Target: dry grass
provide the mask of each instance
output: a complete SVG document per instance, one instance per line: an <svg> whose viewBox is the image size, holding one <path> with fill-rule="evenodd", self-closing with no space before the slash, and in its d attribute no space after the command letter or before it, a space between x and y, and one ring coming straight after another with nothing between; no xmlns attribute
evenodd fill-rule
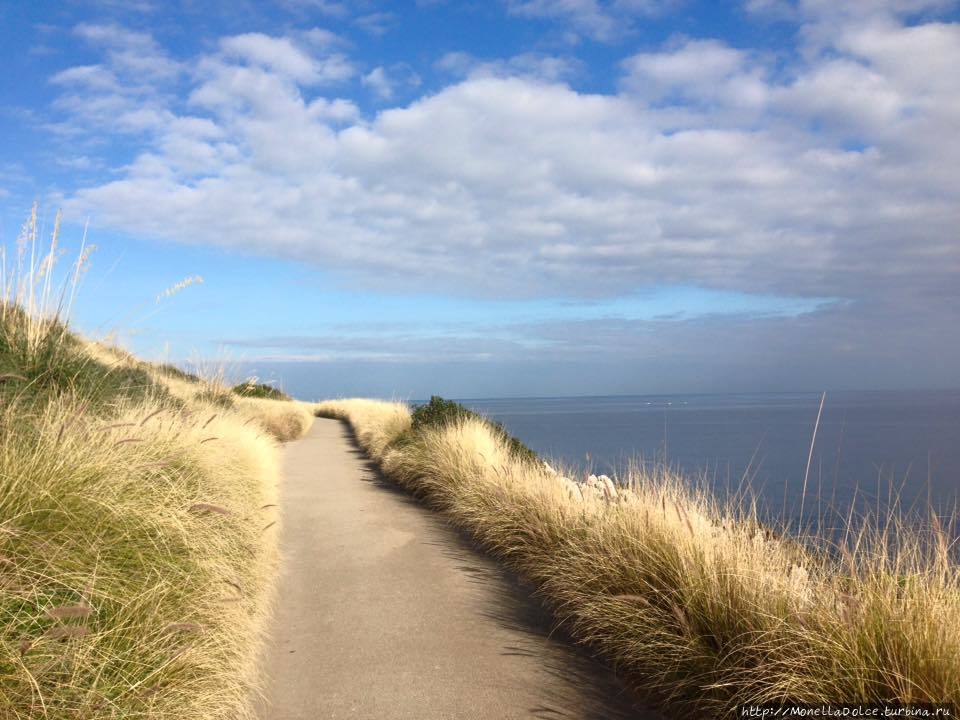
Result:
<svg viewBox="0 0 960 720"><path fill-rule="evenodd" d="M24 228L15 262L4 262L0 304L0 719L167 718L181 720L249 719L258 642L271 591L276 555L276 493L280 439L299 437L311 423L309 408L300 402L237 401L220 386L141 361L120 349L82 340L68 330L66 319L83 265L81 260L62 281L55 278L56 231L48 251L39 252L36 213Z"/></svg>
<svg viewBox="0 0 960 720"><path fill-rule="evenodd" d="M264 615L276 551L274 529L261 532L274 518L277 451L273 439L230 412L213 415L171 410L150 402L122 406L111 416L96 416L71 402L53 401L27 421L28 408L7 407L0 419L0 708L4 718L244 718L252 682L257 635Z"/></svg>
<svg viewBox="0 0 960 720"><path fill-rule="evenodd" d="M390 443L411 428L411 418L409 408L404 403L362 399L350 399L323 402L315 406L316 416L345 420L349 422L362 448L374 458L379 460Z"/></svg>
<svg viewBox="0 0 960 720"><path fill-rule="evenodd" d="M904 528L855 532L834 555L803 546L764 529L749 510L722 504L670 474L630 476L629 487L594 491L515 457L482 421L468 420L408 434L409 413L399 404L350 400L321 403L320 413L349 421L362 445L392 479L415 493L536 584L561 625L601 654L641 688L679 707L690 703L709 715L731 715L743 703L936 702L960 704L960 572L946 533L936 525L921 532ZM896 550L883 539L897 537Z"/></svg>
<svg viewBox="0 0 960 720"><path fill-rule="evenodd" d="M112 370L123 368L138 368L148 374L152 382L163 388L172 396L191 406L200 406L214 410L230 409L243 418L256 423L276 439L283 442L299 439L309 430L315 416L313 404L292 400L278 400L237 396L233 393L230 385L219 370L209 373L207 377L187 380L163 367L144 362L119 348L88 341L85 350Z"/></svg>
<svg viewBox="0 0 960 720"><path fill-rule="evenodd" d="M315 415L315 406L306 402L277 400L262 398L253 398L239 397L234 400L236 411L247 418L251 418L278 440L283 441L295 440L303 436L312 425Z"/></svg>

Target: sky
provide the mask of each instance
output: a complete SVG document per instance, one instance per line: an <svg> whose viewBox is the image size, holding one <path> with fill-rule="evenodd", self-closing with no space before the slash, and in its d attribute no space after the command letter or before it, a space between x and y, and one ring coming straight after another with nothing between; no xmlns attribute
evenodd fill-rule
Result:
<svg viewBox="0 0 960 720"><path fill-rule="evenodd" d="M86 336L112 338L146 358L213 367L275 381L300 396L470 397L960 387L960 4L943 0L746 0L724 3L689 0L488 0L484 2L338 0L87 0L0 2L0 240L13 258L22 224L36 202L47 240L58 209L63 212L61 267L68 267L84 239L95 247L70 319Z"/></svg>

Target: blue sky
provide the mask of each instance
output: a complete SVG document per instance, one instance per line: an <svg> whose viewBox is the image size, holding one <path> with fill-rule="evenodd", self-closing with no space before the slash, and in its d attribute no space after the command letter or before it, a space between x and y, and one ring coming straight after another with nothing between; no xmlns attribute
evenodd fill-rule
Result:
<svg viewBox="0 0 960 720"><path fill-rule="evenodd" d="M304 396L350 394L467 396L957 386L960 252L960 104L958 3L939 0L748 0L726 3L679 0L507 0L486 2L286 0L255 2L73 0L66 2L0 3L0 234L9 248L35 200L48 223L63 208L65 246L77 248L86 220L95 250L74 315L75 325L91 336L109 335L149 358L219 361L278 380ZM205 280L158 301L164 289L191 275Z"/></svg>

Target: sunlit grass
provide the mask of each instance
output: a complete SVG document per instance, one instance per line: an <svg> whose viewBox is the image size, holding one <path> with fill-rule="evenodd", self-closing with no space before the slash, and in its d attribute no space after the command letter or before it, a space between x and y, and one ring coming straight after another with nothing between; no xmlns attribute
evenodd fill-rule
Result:
<svg viewBox="0 0 960 720"><path fill-rule="evenodd" d="M16 261L4 265L0 346L0 718L175 718L185 720L250 717L258 638L267 608L276 557L278 441L298 437L310 426L308 407L295 402L229 397L230 403L211 402L224 388L178 370L141 361L119 348L83 340L68 328L69 310L82 270L82 261L67 273L55 275L59 230L41 253L35 212L21 237Z"/></svg>
<svg viewBox="0 0 960 720"><path fill-rule="evenodd" d="M935 702L960 704L960 574L950 536L933 518L927 527L903 525L894 517L882 526L864 521L851 528L841 545L828 549L792 539L761 524L749 503L722 502L666 470L632 473L611 489L579 483L517 457L488 424L473 417L410 434L409 410L400 404L361 400L321 402L318 414L348 420L361 444L391 478L433 506L535 584L560 624L611 662L639 688L678 706L691 704L712 715L735 714L736 706L748 703Z"/></svg>

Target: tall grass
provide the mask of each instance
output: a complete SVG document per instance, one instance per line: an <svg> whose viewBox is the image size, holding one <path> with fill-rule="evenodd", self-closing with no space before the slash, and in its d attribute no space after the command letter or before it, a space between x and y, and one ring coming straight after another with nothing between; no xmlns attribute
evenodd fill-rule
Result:
<svg viewBox="0 0 960 720"><path fill-rule="evenodd" d="M361 447L376 460L381 460L390 444L410 430L412 426L412 420L409 408L404 403L362 399L349 399L351 400L328 401L317 405L316 412L318 416L346 420L351 426Z"/></svg>
<svg viewBox="0 0 960 720"><path fill-rule="evenodd" d="M486 422L473 418L409 433L409 411L395 403L347 400L319 404L319 414L349 421L364 449L380 464L386 475L437 509L536 585L561 626L606 658L639 688L677 707L689 706L712 716L736 716L738 705L754 703L960 703L960 572L948 535L934 520L928 528L862 526L829 553L763 527L750 507L719 501L667 471L633 473L618 486L574 482L518 456Z"/></svg>
<svg viewBox="0 0 960 720"><path fill-rule="evenodd" d="M12 356L17 359L20 370L31 379L59 369L70 349L64 317L69 317L78 284L89 254L84 242L72 272L64 282L58 283L54 275L59 254L60 215L55 218L49 246L44 249L37 208L35 204L18 237L15 256L9 259L6 247L0 248L0 348L5 356Z"/></svg>
<svg viewBox="0 0 960 720"><path fill-rule="evenodd" d="M274 536L261 530L272 521L277 465L273 442L235 416L224 414L209 417L147 403L127 405L111 416L98 417L72 402L53 401L28 419L26 407L7 407L0 418L0 571L0 718L125 717L231 718L242 716L254 679L252 650L264 610L275 553Z"/></svg>
<svg viewBox="0 0 960 720"><path fill-rule="evenodd" d="M313 419L304 404L263 399L218 405L207 397L222 393L222 387L142 361L120 349L82 339L68 329L69 314L86 255L85 250L69 273L54 275L60 224L55 223L49 247L42 251L36 209L21 236L15 261L4 260L0 317L0 718L171 718L197 720L251 717L250 698L256 683L257 641L267 608L276 557L276 493L280 440L301 436Z"/></svg>

